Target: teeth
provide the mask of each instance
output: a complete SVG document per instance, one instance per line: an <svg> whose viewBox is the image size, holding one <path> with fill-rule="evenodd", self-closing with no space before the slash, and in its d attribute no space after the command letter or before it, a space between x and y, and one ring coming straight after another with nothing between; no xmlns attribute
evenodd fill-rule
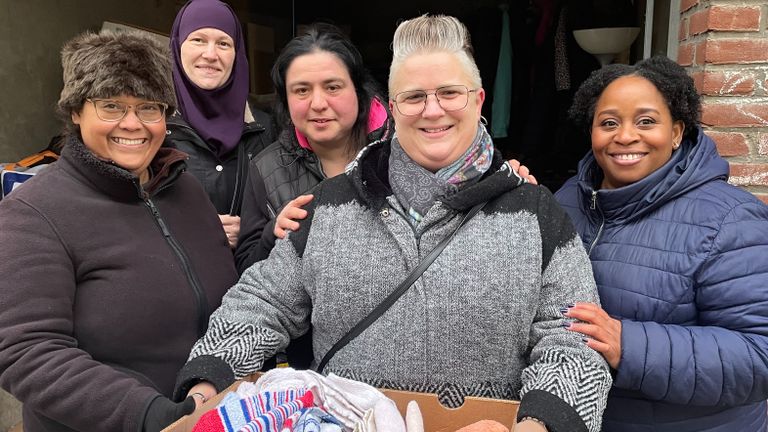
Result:
<svg viewBox="0 0 768 432"><path fill-rule="evenodd" d="M444 128L440 128L432 129L426 128L422 129L429 133L433 133L445 131L446 130L450 128L448 127L442 127Z"/></svg>
<svg viewBox="0 0 768 432"><path fill-rule="evenodd" d="M622 154L614 155L615 158L622 160L635 160L640 158L644 155L642 154L639 153L635 154Z"/></svg>
<svg viewBox="0 0 768 432"><path fill-rule="evenodd" d="M113 137L112 140L117 143L123 145L139 145L144 143L145 139L129 139Z"/></svg>

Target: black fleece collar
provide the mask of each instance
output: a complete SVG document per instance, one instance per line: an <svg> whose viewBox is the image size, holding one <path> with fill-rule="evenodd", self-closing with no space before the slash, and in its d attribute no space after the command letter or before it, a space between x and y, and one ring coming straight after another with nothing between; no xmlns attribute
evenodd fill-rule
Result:
<svg viewBox="0 0 768 432"><path fill-rule="evenodd" d="M116 199L123 201L131 201L144 198L145 190L140 186L138 177L129 171L125 169L97 158L84 144L78 137L70 137L62 152L62 157L75 171L79 176L87 180L95 188ZM161 148L150 164L155 175L148 185L150 191L155 192L174 182L186 168L185 160L187 156L183 152L170 148Z"/></svg>
<svg viewBox="0 0 768 432"><path fill-rule="evenodd" d="M347 173L358 192L369 204L373 208L380 208L385 205L387 196L392 195L392 191L388 173L391 150L391 139L373 142L361 151L351 165ZM457 211L465 211L479 203L491 200L523 184L524 180L517 175L502 158L499 151L495 149L491 166L478 182L459 191L455 194L440 200L448 207Z"/></svg>

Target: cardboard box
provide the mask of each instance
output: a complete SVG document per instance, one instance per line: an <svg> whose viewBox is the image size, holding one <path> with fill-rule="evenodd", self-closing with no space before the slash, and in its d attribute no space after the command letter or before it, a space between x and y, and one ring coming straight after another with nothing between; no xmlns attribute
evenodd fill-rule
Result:
<svg viewBox="0 0 768 432"><path fill-rule="evenodd" d="M519 402L512 401L473 397L466 397L463 406L456 408L447 408L440 404L435 394L431 394L381 389L384 394L395 402L402 415L404 416L408 402L414 399L418 404L424 420L425 432L454 432L458 429L481 420L494 420L506 426L511 430L515 423ZM236 389L240 382L235 382L232 386L209 401L192 414L184 417L167 428L162 432L191 432L195 424L202 414L216 407L225 394ZM257 374L247 378L250 381L256 381L261 374Z"/></svg>

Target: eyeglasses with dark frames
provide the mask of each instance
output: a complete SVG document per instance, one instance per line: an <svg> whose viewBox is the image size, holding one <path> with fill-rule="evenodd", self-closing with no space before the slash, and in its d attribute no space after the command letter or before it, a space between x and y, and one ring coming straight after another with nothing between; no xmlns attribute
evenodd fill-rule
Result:
<svg viewBox="0 0 768 432"><path fill-rule="evenodd" d="M396 94L394 98L395 105L399 113L405 116L416 116L421 114L426 108L427 99L429 95L435 95L437 102L443 111L450 112L463 110L468 105L469 93L475 92L479 89L470 89L463 85L450 85L437 88L430 92L423 90L414 90L406 91Z"/></svg>
<svg viewBox="0 0 768 432"><path fill-rule="evenodd" d="M133 109L137 117L141 122L150 124L159 122L164 118L168 105L160 102L146 102L134 105L127 104L116 100L104 99L88 98L85 100L93 104L98 118L104 121L111 122L116 122L122 120L130 109Z"/></svg>

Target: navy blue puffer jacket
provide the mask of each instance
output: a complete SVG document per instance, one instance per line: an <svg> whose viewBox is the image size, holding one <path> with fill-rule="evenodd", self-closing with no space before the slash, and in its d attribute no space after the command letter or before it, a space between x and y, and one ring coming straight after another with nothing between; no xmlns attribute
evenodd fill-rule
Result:
<svg viewBox="0 0 768 432"><path fill-rule="evenodd" d="M595 190L603 175L591 152L580 162L578 172L555 195L571 217L591 259L603 308L612 316L622 321L622 355L604 416L603 431L640 432L766 432L766 399L768 395L768 207L750 194L726 183L729 166L717 153L714 143L699 130L697 143L685 140L667 164L637 183L613 190Z"/></svg>

